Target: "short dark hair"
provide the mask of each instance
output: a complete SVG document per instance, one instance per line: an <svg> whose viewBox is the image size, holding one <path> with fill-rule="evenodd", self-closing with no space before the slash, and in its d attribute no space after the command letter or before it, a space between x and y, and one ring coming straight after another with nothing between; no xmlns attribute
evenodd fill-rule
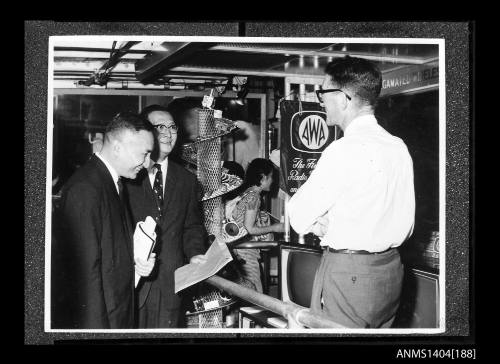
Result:
<svg viewBox="0 0 500 364"><path fill-rule="evenodd" d="M331 80L337 84L339 88L347 88L353 92L361 101L375 107L381 90L382 82L382 76L380 71L374 63L365 59L354 57L346 56L343 58L338 58L328 63L325 69L325 73L331 76Z"/></svg>
<svg viewBox="0 0 500 364"><path fill-rule="evenodd" d="M274 172L275 167L273 163L269 160L262 158L254 158L250 163L247 168L243 185L245 189L249 187L256 186L260 186L261 180L264 176L267 176Z"/></svg>
<svg viewBox="0 0 500 364"><path fill-rule="evenodd" d="M242 166L238 162L234 161L224 161L223 164L223 168L227 169L229 174L235 175L241 178L242 179L244 179L245 173L245 172Z"/></svg>
<svg viewBox="0 0 500 364"><path fill-rule="evenodd" d="M165 106L158 105L156 104L152 104L154 105L150 105L142 109L140 116L147 120L149 120L148 117L150 113L158 111L166 112L170 114L170 113Z"/></svg>
<svg viewBox="0 0 500 364"><path fill-rule="evenodd" d="M191 137L188 132L186 127L185 120L187 115L191 110L196 109L201 107L200 102L196 100L183 97L185 98L177 98L173 100L167 105L166 109L171 115L175 122L179 128L178 133L178 140L180 141L180 145L191 140L188 139Z"/></svg>
<svg viewBox="0 0 500 364"><path fill-rule="evenodd" d="M183 120L186 113L192 109L201 107L200 102L192 99L186 98L178 98L173 100L167 105L166 109L172 116L177 124L180 124Z"/></svg>
<svg viewBox="0 0 500 364"><path fill-rule="evenodd" d="M115 134L122 131L127 129L132 130L137 132L143 130L149 131L153 131L154 129L153 125L147 120L137 114L130 112L122 112L117 114L106 127L105 132L106 139L110 134Z"/></svg>

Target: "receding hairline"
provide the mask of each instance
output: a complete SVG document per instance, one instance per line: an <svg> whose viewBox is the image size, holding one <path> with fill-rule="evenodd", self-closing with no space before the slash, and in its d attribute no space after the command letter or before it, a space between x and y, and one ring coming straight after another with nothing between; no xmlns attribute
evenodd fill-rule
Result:
<svg viewBox="0 0 500 364"><path fill-rule="evenodd" d="M144 132L153 134L151 130L143 129L135 130L137 129L131 128L122 128L114 130L113 130L104 134L104 142L114 140L123 141L125 135L128 130L129 134L130 135L139 134L140 132Z"/></svg>
<svg viewBox="0 0 500 364"><path fill-rule="evenodd" d="M149 121L150 116L155 113L162 113L168 115L175 123L173 116L171 112L164 110L154 110L150 112L148 112L145 116Z"/></svg>

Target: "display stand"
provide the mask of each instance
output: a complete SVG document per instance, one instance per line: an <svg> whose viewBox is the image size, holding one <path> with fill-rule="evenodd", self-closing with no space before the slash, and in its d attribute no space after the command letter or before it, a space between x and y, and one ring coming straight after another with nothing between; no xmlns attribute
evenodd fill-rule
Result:
<svg viewBox="0 0 500 364"><path fill-rule="evenodd" d="M221 236L224 206L222 200L223 195L239 187L243 182L241 178L222 172L221 152L222 138L237 128L236 122L215 116L219 111L209 108L204 108L198 111L199 129L199 136L195 142L182 145L181 158L195 169L197 178L201 187L201 200L203 212L203 222L207 233L222 241ZM237 299L221 300L221 291L212 291L194 300L194 312L186 313L188 327L209 328L223 328L228 326L229 319L233 313L231 308ZM201 305L196 303L203 302L206 304Z"/></svg>
<svg viewBox="0 0 500 364"><path fill-rule="evenodd" d="M199 137L195 142L182 145L181 159L195 167L197 178L200 183L202 191L201 200L204 214L204 224L208 234L221 238L221 230L223 215L222 195L234 190L242 184L242 178L222 172L221 149L221 138L237 128L236 122L227 119L214 117L216 110L205 108L198 111L199 125Z"/></svg>

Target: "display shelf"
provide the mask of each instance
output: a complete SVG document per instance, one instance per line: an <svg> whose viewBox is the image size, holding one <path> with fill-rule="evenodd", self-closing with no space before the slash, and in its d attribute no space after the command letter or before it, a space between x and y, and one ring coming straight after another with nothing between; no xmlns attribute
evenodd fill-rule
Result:
<svg viewBox="0 0 500 364"><path fill-rule="evenodd" d="M217 138L222 137L230 133L234 130L238 129L236 122L228 119L220 118L214 118L215 125L216 129L216 132L202 137L197 137L194 142L184 144L182 148L190 148L191 145L195 146L195 145Z"/></svg>
<svg viewBox="0 0 500 364"><path fill-rule="evenodd" d="M221 309L227 307L228 307L236 303L238 301L233 297L231 297L228 301L224 302L218 302L214 301L214 307L201 309L198 311L190 312L186 312L186 315L194 315L211 312L215 310Z"/></svg>
<svg viewBox="0 0 500 364"><path fill-rule="evenodd" d="M226 328L227 317L230 313L232 308L238 301L234 298L230 298L224 302L216 301L208 302L206 303L214 306L208 308L200 307L200 310L196 310L193 312L186 312L186 320L187 328Z"/></svg>
<svg viewBox="0 0 500 364"><path fill-rule="evenodd" d="M237 121L233 121L229 119L223 118L214 118L215 125L217 129L219 129L221 133L227 134L238 128Z"/></svg>
<svg viewBox="0 0 500 364"><path fill-rule="evenodd" d="M197 158L198 146L202 143L218 138L220 138L228 134L237 129L237 123L238 122L223 118L213 118L214 121L216 132L202 137L198 137L196 141L190 143L186 143L182 145L181 158L186 162L197 166Z"/></svg>
<svg viewBox="0 0 500 364"><path fill-rule="evenodd" d="M204 166L203 163L204 159L199 160L200 147L206 143L222 137L237 129L237 122L224 118L212 118L215 132L206 134L202 137L198 137L196 141L189 143L183 144L181 150L181 159L196 169L202 168L202 174L214 172L214 167ZM238 188L242 183L242 179L236 176L221 171L221 180L219 185L215 188L211 188L204 191L200 201L207 201L221 196ZM200 162L203 166L202 167L198 166Z"/></svg>
<svg viewBox="0 0 500 364"><path fill-rule="evenodd" d="M222 177L221 179L221 183L217 189L213 191L206 191L202 198L202 201L206 201L211 199L217 197L221 196L238 188L242 183L242 179L237 176L221 172Z"/></svg>
<svg viewBox="0 0 500 364"><path fill-rule="evenodd" d="M193 150L189 148L184 149L184 146L181 153L181 156L180 156L182 160L196 167L197 167L196 155L196 151L195 149Z"/></svg>

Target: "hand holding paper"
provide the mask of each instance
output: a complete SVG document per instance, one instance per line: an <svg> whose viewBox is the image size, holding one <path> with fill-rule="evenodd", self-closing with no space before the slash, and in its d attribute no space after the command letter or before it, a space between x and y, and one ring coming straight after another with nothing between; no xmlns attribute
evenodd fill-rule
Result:
<svg viewBox="0 0 500 364"><path fill-rule="evenodd" d="M216 273L229 262L233 259L225 243L216 239L211 245L205 254L192 257L190 263L181 267L176 270L174 275L175 283L175 293L176 293L205 279L212 276Z"/></svg>
<svg viewBox="0 0 500 364"><path fill-rule="evenodd" d="M151 253L151 254L148 260L144 260L140 258L135 258L135 273L142 277L146 277L150 275L154 267L155 263L155 253Z"/></svg>
<svg viewBox="0 0 500 364"><path fill-rule="evenodd" d="M134 235L134 260L136 264L135 267L135 288L137 286L141 276L148 276L151 272L155 263L155 256L152 252L156 239L156 235L155 231L156 223L149 215L144 222L141 221L137 223Z"/></svg>

